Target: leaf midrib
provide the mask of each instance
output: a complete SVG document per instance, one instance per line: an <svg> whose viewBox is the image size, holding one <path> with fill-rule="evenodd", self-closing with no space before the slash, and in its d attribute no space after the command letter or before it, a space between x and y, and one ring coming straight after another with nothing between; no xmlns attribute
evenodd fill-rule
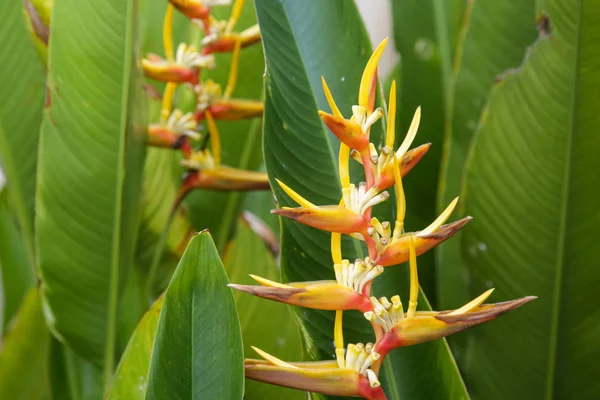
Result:
<svg viewBox="0 0 600 400"><path fill-rule="evenodd" d="M556 381L556 361L558 345L558 339L561 304L563 270L565 265L565 244L566 228L568 217L568 207L570 183L569 180L571 168L573 140L577 125L577 120L575 116L577 112L577 100L579 85L579 79L578 68L580 61L580 56L581 24L583 12L583 2L578 2L579 10L576 22L577 26L575 50L575 64L573 70L573 79L574 85L571 111L570 133L565 150L566 158L563 179L560 216L558 230L557 250L555 278L553 292L554 292L551 322L549 357L548 372L546 376L546 399L550 400L554 398L555 382L559 382L560 378Z"/></svg>

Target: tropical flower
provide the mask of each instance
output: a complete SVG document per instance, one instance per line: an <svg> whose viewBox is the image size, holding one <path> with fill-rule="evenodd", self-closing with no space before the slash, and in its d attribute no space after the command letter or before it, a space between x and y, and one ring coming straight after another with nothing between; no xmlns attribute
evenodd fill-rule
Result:
<svg viewBox="0 0 600 400"><path fill-rule="evenodd" d="M174 61L165 59L155 54L149 53L145 59L142 59L142 65L145 76L163 82L184 83L197 84L200 69L205 68L212 69L215 65L214 55L200 55L194 46L189 46L183 43L178 46Z"/></svg>
<svg viewBox="0 0 600 400"><path fill-rule="evenodd" d="M315 205L277 179L278 186L300 207L281 207L271 212L312 227L331 232L331 250L335 280L280 283L252 276L260 285L244 285L230 284L232 288L265 298L293 305L323 310L335 310L334 339L336 360L318 362L288 363L255 348L264 360L247 359L245 363L246 378L308 391L340 396L359 396L369 399L386 399L379 382L379 371L384 358L392 349L438 339L493 319L532 300L531 296L496 304L483 304L494 290L489 290L459 309L447 311L417 311L419 292L417 257L450 237L471 220L470 216L445 225L458 202L458 197L428 226L420 231L406 233L404 223L407 205L401 180L428 150L429 144L409 150L417 132L422 110L417 109L404 141L395 152L395 82L391 86L385 143L379 150L369 139L371 128L383 115L383 110L374 108L377 64L385 45L386 39L375 50L364 70L359 89L358 104L352 107L352 116L346 120L336 105L324 79L322 85L332 113L320 111L321 119L341 142L339 154L340 202L333 205ZM399 295L378 298L370 294L373 280L382 275L386 266L401 264L409 260L410 289L406 311ZM360 310L371 324L375 335L375 343L344 345L342 317L346 310ZM342 257L341 233L366 242L369 257L351 263ZM396 199L396 219L393 224L371 216L372 208L391 197L385 189L394 186ZM366 182L351 184L348 164L350 157L363 165Z"/></svg>

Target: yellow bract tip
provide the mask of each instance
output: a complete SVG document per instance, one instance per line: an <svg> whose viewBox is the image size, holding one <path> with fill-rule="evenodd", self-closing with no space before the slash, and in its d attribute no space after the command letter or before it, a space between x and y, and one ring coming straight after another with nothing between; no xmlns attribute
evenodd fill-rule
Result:
<svg viewBox="0 0 600 400"><path fill-rule="evenodd" d="M466 304L460 308L453 311L445 315L452 316L463 314L469 312L478 307L489 297L494 290L494 288L491 288L470 302Z"/></svg>
<svg viewBox="0 0 600 400"><path fill-rule="evenodd" d="M343 329L342 330L343 325L342 321L343 317L343 311L341 310L336 310L335 322L334 327L334 339L335 347L339 349L340 348L344 348Z"/></svg>
<svg viewBox="0 0 600 400"><path fill-rule="evenodd" d="M361 80L359 91L358 105L363 107L367 107L369 97L369 93L371 86L379 61L387 43L388 39L387 36L377 47L371 56L364 70Z"/></svg>
<svg viewBox="0 0 600 400"><path fill-rule="evenodd" d="M396 82L397 81L393 80L390 89L389 99L388 106L387 123L386 142L386 146L393 150L395 139L395 126L396 104Z"/></svg>
<svg viewBox="0 0 600 400"><path fill-rule="evenodd" d="M169 81L165 87L163 94L162 103L161 117L163 121L166 121L169 117L171 113L173 99L175 92L177 88L177 84Z"/></svg>
<svg viewBox="0 0 600 400"><path fill-rule="evenodd" d="M163 26L163 44L166 58L169 62L174 60L174 55L172 37L172 31L173 7L172 3L169 3L166 11Z"/></svg>
<svg viewBox="0 0 600 400"><path fill-rule="evenodd" d="M333 97L323 76L321 76L322 84L325 96L332 112L335 116L342 118L344 118L343 117L333 98Z"/></svg>
<svg viewBox="0 0 600 400"><path fill-rule="evenodd" d="M340 182L342 189L350 187L349 161L350 153L350 148L346 144L342 143L340 144L339 159L339 172Z"/></svg>
<svg viewBox="0 0 600 400"><path fill-rule="evenodd" d="M309 208L317 208L317 206L305 199L304 198L278 179L276 179L277 182L287 195L291 197L295 202L304 207Z"/></svg>
<svg viewBox="0 0 600 400"><path fill-rule="evenodd" d="M263 351L256 347L252 346L250 347L263 358L268 361L272 363L274 365L285 368L298 369L300 369L299 368L295 366L277 358Z"/></svg>
<svg viewBox="0 0 600 400"><path fill-rule="evenodd" d="M409 240L410 262L409 260L410 272L410 283L409 306L407 312L407 317L410 318L415 315L416 311L419 289L418 275L416 257L416 253L414 241L414 237L415 236L411 235Z"/></svg>
<svg viewBox="0 0 600 400"><path fill-rule="evenodd" d="M240 17L241 14L244 6L245 0L236 0L232 9L232 12L229 20L225 29L226 35L230 34L233 30Z"/></svg>
<svg viewBox="0 0 600 400"><path fill-rule="evenodd" d="M435 221L431 223L428 227L419 232L418 232L417 236L421 237L430 235L439 229L449 218L456 206L459 199L457 196L448 206L438 217Z"/></svg>
<svg viewBox="0 0 600 400"><path fill-rule="evenodd" d="M419 106L415 112L408 131L406 136L404 140L395 155L399 158L401 158L411 145L413 141L416 136L420 122L421 116L421 107Z"/></svg>
<svg viewBox="0 0 600 400"><path fill-rule="evenodd" d="M233 91L236 85L238 76L239 63L239 59L241 50L241 46L242 42L240 36L236 40L233 51L229 74L228 81L224 94L223 98L227 100L230 98Z"/></svg>
<svg viewBox="0 0 600 400"><path fill-rule="evenodd" d="M209 134L211 141L211 151L214 161L215 165L219 165L221 160L221 144L220 139L216 125L214 120L210 112L206 110L205 115L208 127Z"/></svg>
<svg viewBox="0 0 600 400"><path fill-rule="evenodd" d="M251 274L249 274L250 277L256 281L264 286L271 287L275 287L285 289L293 289L293 287L288 285L287 285L264 278Z"/></svg>
<svg viewBox="0 0 600 400"><path fill-rule="evenodd" d="M396 226L403 226L403 222L405 217L406 209L406 201L402 183L401 171L400 170L401 168L399 160L395 157L393 158L394 168L395 188L397 204L397 211ZM399 238L400 232L398 232L398 235L393 235Z"/></svg>
<svg viewBox="0 0 600 400"><path fill-rule="evenodd" d="M341 234L339 233L333 232L331 238L331 247L332 259L334 264L339 264L342 262L341 243Z"/></svg>

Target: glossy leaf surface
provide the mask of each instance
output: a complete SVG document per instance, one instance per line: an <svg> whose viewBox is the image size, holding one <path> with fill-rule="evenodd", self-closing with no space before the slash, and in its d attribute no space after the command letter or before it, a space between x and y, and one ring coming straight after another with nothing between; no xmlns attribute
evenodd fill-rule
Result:
<svg viewBox="0 0 600 400"><path fill-rule="evenodd" d="M474 397L483 399L522 398L596 398L600 393L600 382L597 378L597 361L600 356L597 293L599 282L597 233L600 228L600 201L595 189L600 187L599 161L600 137L599 90L600 52L597 44L600 37L600 6L596 1L541 1L541 11L547 18L544 27L551 35L540 40L533 46L522 68L507 75L493 90L476 136L466 177L465 210L475 216L470 228L464 231L463 253L468 266L471 293L495 285L499 298L514 298L526 295L538 295L538 299L529 306L471 332L464 368Z"/></svg>
<svg viewBox="0 0 600 400"><path fill-rule="evenodd" d="M106 381L114 369L117 310L119 294L131 265L138 220L139 185L143 160L145 121L139 103L141 87L136 68L137 1L108 0L81 3L73 0L64 0L54 4L49 52L48 99L41 134L36 205L36 219L38 259L42 274L42 295L46 317L53 331L80 356L104 369ZM73 18L73 9L77 9L77 18Z"/></svg>
<svg viewBox="0 0 600 400"><path fill-rule="evenodd" d="M243 377L243 355L240 326L231 290L227 286L228 282L226 274L210 234L207 230L192 238L175 272L167 290L157 329L148 382L147 399L163 399L167 398L188 399L226 399L241 398L244 390Z"/></svg>

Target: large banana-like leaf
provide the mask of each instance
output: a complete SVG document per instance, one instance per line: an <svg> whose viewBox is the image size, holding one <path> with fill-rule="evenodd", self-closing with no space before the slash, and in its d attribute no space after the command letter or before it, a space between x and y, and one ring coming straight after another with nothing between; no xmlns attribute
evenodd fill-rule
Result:
<svg viewBox="0 0 600 400"><path fill-rule="evenodd" d="M186 204L189 209L189 218L196 229L210 229L214 236L217 247L222 252L226 243L230 238L232 230L235 226L235 218L245 197L245 193L198 190L191 193ZM238 168L252 170L258 168L262 161L261 146L261 127L260 118L235 121L217 121L217 126L221 138L222 150L222 162L227 165ZM258 100L262 97L264 65L263 47L258 43L254 45L241 50L238 81L232 96L236 98L254 99ZM215 54L216 66L215 70L207 70L203 75L203 79L211 79L225 87L227 83L230 70L232 57L230 53ZM237 32L256 24L256 14L253 0L246 0L239 21L234 28ZM221 20L227 20L231 14L232 6L220 6L211 8L211 14Z"/></svg>
<svg viewBox="0 0 600 400"><path fill-rule="evenodd" d="M0 154L1 164L9 181L12 204L30 252L33 248L33 226L35 177L39 130L41 121L44 96L44 83L45 79L42 62L37 57L32 40L28 37L23 12L23 2L7 0L0 3L0 13L4 21L0 24L0 57L2 64L0 71L0 97L3 101L0 111Z"/></svg>
<svg viewBox="0 0 600 400"><path fill-rule="evenodd" d="M48 365L47 360L50 344L50 336L46 327L43 315L39 291L37 288L33 288L27 294L1 346L0 359L0 399L29 400L42 399L47 394L48 386Z"/></svg>
<svg viewBox="0 0 600 400"><path fill-rule="evenodd" d="M352 105L356 103L361 74L370 54L370 44L354 3L339 0L320 3L266 0L257 0L257 12L262 34L268 67L267 71L264 134L265 163L280 206L294 206L273 180L278 178L315 204L337 204L342 195L337 174L337 150L339 143L321 122L317 109L329 109L321 88L321 74L325 77L340 109L348 115ZM390 398L466 398L464 386L445 343L440 341L393 353L384 362L382 382ZM334 274L330 251L330 234L283 219L282 224L282 245L281 262L284 279L288 281L308 281L333 278ZM303 309L298 313L305 335L305 346L311 358L330 359L333 353L333 323L334 313ZM350 312L344 314L345 339L351 343L372 341L372 330L360 313ZM398 292L404 271L397 267L389 271L379 286L380 293L388 296ZM344 258L353 259L362 253L357 241L349 240L343 244ZM434 379L439 384L430 385Z"/></svg>
<svg viewBox="0 0 600 400"><path fill-rule="evenodd" d="M15 219L8 207L8 192L6 187L0 190L0 239L0 283L0 337L7 328L9 323L19 308L22 300L28 289L34 285L35 281L35 276L32 264L26 246L26 242L17 226Z"/></svg>
<svg viewBox="0 0 600 400"><path fill-rule="evenodd" d="M500 2L470 1L466 14L465 23L458 45L451 92L454 94L450 101L448 118L446 122L444 161L440 181L439 209L444 207L459 193L467 151L478 123L479 117L495 80L506 70L519 66L525 57L526 47L533 43L537 35L535 19L535 5L533 1L509 0ZM468 301L468 295L464 289L464 272L460 258L460 231L454 239L443 244L437 249L438 302L442 308L451 308Z"/></svg>
<svg viewBox="0 0 600 400"><path fill-rule="evenodd" d="M167 290L157 327L148 380L147 399L238 399L242 397L244 388L243 355L240 326L231 290L227 286L228 282L226 274L210 234L206 231L192 238Z"/></svg>
<svg viewBox="0 0 600 400"><path fill-rule="evenodd" d="M250 346L255 346L271 354L277 354L279 358L289 360L297 360L301 358L302 352L298 327L288 306L283 304L252 296L235 290L234 295L239 315L244 345L244 353L249 359L257 356ZM224 262L230 281L239 284L251 284L255 283L248 274L253 274L272 280L279 281L281 275L273 256L262 241L253 231L245 220L239 220L236 235L227 250ZM272 386L261 382L246 380L245 385L245 396L246 400L271 399L294 399L299 400L306 399L306 393L281 387Z"/></svg>
<svg viewBox="0 0 600 400"><path fill-rule="evenodd" d="M480 327L470 338L464 367L474 397L487 400L512 398L591 399L600 397L600 382L597 378L597 361L600 356L600 312L597 306L600 250L597 239L600 228L600 198L597 191L600 186L600 112L600 80L600 24L600 3L592 1L550 0L541 2L543 30L549 34L534 45L522 68L505 76L493 89L476 136L466 176L465 210L476 217L463 236L463 253L469 268L469 283L474 293L485 287L496 286L500 298L513 298L528 294L540 296L530 306L490 325Z"/></svg>
<svg viewBox="0 0 600 400"><path fill-rule="evenodd" d="M398 132L406 132L417 107L422 106L422 117L417 138L417 143L431 143L432 145L422 163L403 180L410 212L405 216L408 229L421 229L436 218L436 195L442 149L443 129L454 47L465 4L465 0L392 0L392 7L395 45L401 57L399 74L398 109L396 124ZM435 304L434 261L434 252L429 252L419 258L421 284Z"/></svg>
<svg viewBox="0 0 600 400"><path fill-rule="evenodd" d="M106 380L111 376L114 365L117 311L120 292L131 264L138 220L139 185L143 160L145 122L140 104L141 84L136 68L137 1L106 0L91 2L63 0L55 2L52 17L49 52L48 98L41 133L36 201L36 219L38 260L42 275L42 292L47 320L55 334L72 349L87 360L104 368ZM73 10L77 10L77 19L73 15Z"/></svg>

